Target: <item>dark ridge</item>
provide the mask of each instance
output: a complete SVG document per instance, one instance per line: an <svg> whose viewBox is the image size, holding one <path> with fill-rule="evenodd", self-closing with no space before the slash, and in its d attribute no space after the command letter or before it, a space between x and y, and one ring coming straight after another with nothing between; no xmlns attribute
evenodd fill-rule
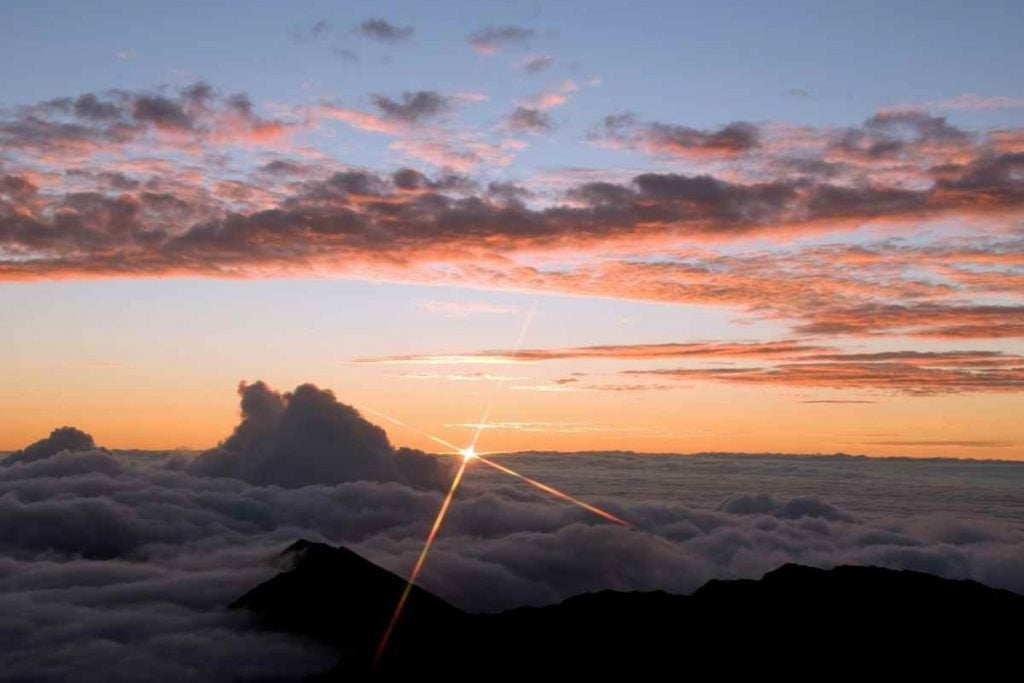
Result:
<svg viewBox="0 0 1024 683"><path fill-rule="evenodd" d="M290 568L249 591L231 604L229 608L248 610L264 628L298 634L337 649L346 667L366 668L390 619L395 606L406 586L406 580L372 563L351 550L301 539L291 545L280 554ZM393 643L396 648L429 662L435 655L433 634L439 635L446 630L460 630L467 614L415 585L410 592L402 618L402 628L396 631Z"/></svg>
<svg viewBox="0 0 1024 683"><path fill-rule="evenodd" d="M788 563L757 580L711 580L690 597L658 592L602 592L580 595L553 606L514 609L498 614L466 614L416 586L384 658L374 670L372 656L406 582L349 550L301 540L281 554L294 560L293 567L249 592L231 605L252 612L262 626L308 638L336 649L340 663L323 680L424 677L457 680L486 675L549 678L555 674L572 677L617 675L636 679L677 678L691 673L714 672L721 676L779 674L820 677L845 672L922 674L962 669L978 679L988 678L1017 653L1016 626L1024 616L1024 596L965 580L950 580L918 572L846 565L827 570Z"/></svg>

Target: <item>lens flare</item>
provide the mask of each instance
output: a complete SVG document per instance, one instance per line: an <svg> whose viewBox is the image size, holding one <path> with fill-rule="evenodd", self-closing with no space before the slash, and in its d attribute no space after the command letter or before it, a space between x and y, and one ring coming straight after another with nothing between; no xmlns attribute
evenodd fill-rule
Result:
<svg viewBox="0 0 1024 683"><path fill-rule="evenodd" d="M496 382L491 399L485 408L469 447L471 450L475 447L481 435L483 428L487 421L494 403L496 394L502 389L507 379L508 373L508 367L506 366L503 371L501 376ZM536 313L537 305L535 302L525 317L525 319L513 348L513 358L520 349L524 341L529 328Z"/></svg>
<svg viewBox="0 0 1024 683"><path fill-rule="evenodd" d="M371 408L363 407L365 411L371 413L395 424L406 428L456 452L462 453L463 449L444 439L436 436L382 412ZM473 448L472 444L469 448Z"/></svg>
<svg viewBox="0 0 1024 683"><path fill-rule="evenodd" d="M519 473L503 465L478 455L475 459L497 470L526 482L549 494L576 505L612 522L628 528L635 528L630 524L609 512L580 500L553 487Z"/></svg>
<svg viewBox="0 0 1024 683"><path fill-rule="evenodd" d="M553 487L521 474L505 466L483 457L475 449L494 402L493 396L484 410L470 445L461 448L446 440L429 433L379 411L368 408L364 409L389 421L419 434L449 449L453 453L461 456L461 461L448 492L445 497L377 649L373 663L376 668L384 654L413 587L424 565L432 545L443 523L458 487L469 464L474 461L479 461L508 475L513 476L549 494L583 508L604 519L628 528L633 528L631 524L608 512L578 499ZM527 314L515 345L516 352L520 348L536 310L536 303ZM496 383L495 391L501 390L507 376L503 374Z"/></svg>
<svg viewBox="0 0 1024 683"><path fill-rule="evenodd" d="M461 463L438 513L404 589L377 649L374 660L375 668L385 652L391 636L399 620L413 586L423 567L432 544L444 520L470 459L465 457Z"/></svg>

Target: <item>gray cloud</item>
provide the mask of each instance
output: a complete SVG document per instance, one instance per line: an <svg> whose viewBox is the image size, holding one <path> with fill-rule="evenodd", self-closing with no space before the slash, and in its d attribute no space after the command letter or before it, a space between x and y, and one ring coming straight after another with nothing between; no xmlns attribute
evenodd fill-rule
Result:
<svg viewBox="0 0 1024 683"><path fill-rule="evenodd" d="M356 33L368 38L383 42L398 42L407 39L412 36L414 29L410 26L401 26L393 24L381 18L370 18L362 22L353 29Z"/></svg>
<svg viewBox="0 0 1024 683"><path fill-rule="evenodd" d="M549 114L542 110L519 106L508 117L507 122L509 129L514 132L527 133L534 133L548 131L554 129L554 124Z"/></svg>
<svg viewBox="0 0 1024 683"><path fill-rule="evenodd" d="M332 47L332 54L341 59L348 62L359 62L360 60L359 54L353 50L338 46Z"/></svg>
<svg viewBox="0 0 1024 683"><path fill-rule="evenodd" d="M554 57L547 55L532 55L523 60L521 63L522 68L529 74L538 74L550 68L554 62Z"/></svg>
<svg viewBox="0 0 1024 683"><path fill-rule="evenodd" d="M334 32L334 27L332 23L325 19L319 19L307 25L292 29L292 38L298 42L314 42L326 38Z"/></svg>
<svg viewBox="0 0 1024 683"><path fill-rule="evenodd" d="M492 26L479 29L468 36L467 42L479 52L486 54L491 54L508 47L524 43L533 37L537 31L532 29L513 25Z"/></svg>
<svg viewBox="0 0 1024 683"><path fill-rule="evenodd" d="M378 94L371 96L374 104L384 117L408 123L417 123L423 120L431 118L449 109L451 105L449 98L432 91L418 91L414 92L405 92L397 99L392 98Z"/></svg>
<svg viewBox="0 0 1024 683"><path fill-rule="evenodd" d="M638 149L657 155L680 156L707 156L730 157L748 152L760 146L760 131L757 126L744 122L734 122L716 130L701 130L685 126L655 122L651 123L640 122L633 114L620 114L605 117L601 126L589 135L592 140L601 141L629 148Z"/></svg>
<svg viewBox="0 0 1024 683"><path fill-rule="evenodd" d="M879 114L861 125L849 142L843 129L788 130L796 139L787 143L766 128L767 143L740 123L706 130L665 129L619 116L609 125L631 141L640 133L667 132L675 151L712 156L715 164L740 156L760 170L726 174L647 173L603 182L579 182L574 174L519 202L486 190L487 180L344 169L329 161L273 162L240 178L210 148L274 144L330 115L325 105L296 109L281 118L261 118L247 96L223 94L201 83L176 91L90 93L5 111L0 116L0 143L19 166L5 165L0 191L0 279L161 276L278 277L310 272L466 283L488 287L526 287L533 290L737 307L757 316L784 320L799 334L900 335L970 338L1024 335L1020 307L986 302L1011 301L1020 284L1010 258L1020 246L990 237L968 251L898 248L885 244L861 274L848 267L824 267L824 249L800 247L771 259L753 252L643 263L611 255L624 243L659 249L668 244L774 237L786 241L803 234L847 230L878 220L900 225L955 218L989 222L1012 220L1024 205L1022 153L999 154L992 137L964 136L944 120L913 114ZM427 91L376 97L374 113L344 110L344 115L399 137L389 144L404 155L414 148L440 166L501 159L524 141L503 139L497 148L470 136L452 146L439 131L427 127L462 100ZM489 254L523 252L570 245L593 256L562 272L482 258ZM907 159L864 161L874 144L895 141L914 151ZM500 132L542 130L551 121L524 108ZM140 159L132 150L151 147L160 151L179 150L191 160ZM200 153L214 182L200 182L191 165ZM917 169L914 183L897 177L907 163ZM970 266L988 248L993 266ZM857 175L875 168L890 169L864 182ZM41 176L37 169L56 159L60 166ZM916 258L922 268L894 270ZM819 150L808 159L807 143Z"/></svg>
<svg viewBox="0 0 1024 683"><path fill-rule="evenodd" d="M0 142L4 147L32 154L63 153L70 157L102 150L117 150L123 145L152 139L162 134L175 145L212 139L241 142L252 136L258 139L268 139L281 134L291 125L279 120L257 116L246 94L222 94L208 84L200 81L169 94L165 87L154 92L116 90L55 99L18 109L14 115L0 118Z"/></svg>
<svg viewBox="0 0 1024 683"><path fill-rule="evenodd" d="M860 127L848 129L831 143L832 153L854 160L876 160L898 158L921 148L935 145L956 147L970 144L971 138L968 133L948 123L945 117L938 117L919 110L895 110L880 112L866 120Z"/></svg>
<svg viewBox="0 0 1024 683"><path fill-rule="evenodd" d="M281 568L269 559L298 537L346 545L395 572L409 572L444 492L404 483L418 478L402 468L384 433L328 393L307 384L285 394L255 382L242 387L242 421L219 448L193 459L175 456L139 459L100 450L60 450L41 458L0 465L0 651L10 678L39 680L189 677L197 680L312 672L331 663L321 652L277 635L252 631L222 607ZM586 497L636 525L634 531L605 523L589 513L483 469L470 468L421 578L426 588L466 609L494 610L522 604L547 604L580 592L601 589L691 591L712 577L755 577L789 560L824 567L846 562L917 569L952 577L966 577L1024 592L1024 531L1019 522L1023 501L983 482L1021 476L1012 463L904 462L845 458L709 456L674 460L624 454L575 456L570 467L560 454L511 456L504 462L575 493L599 480L645 484L625 497ZM314 471L338 480L296 486ZM398 479L376 479L387 464L394 464ZM812 494L830 481L830 501ZM954 496L948 482L959 482Z"/></svg>
<svg viewBox="0 0 1024 683"><path fill-rule="evenodd" d="M415 486L444 487L449 463L408 449L395 450L382 429L368 422L353 408L338 402L332 393L309 384L300 386L293 392L281 394L261 382L240 385L242 420L232 435L217 447L201 454L189 467L192 473L207 476L227 476L262 485L275 485L292 488L316 484L333 484L349 481L401 481Z"/></svg>
<svg viewBox="0 0 1024 683"><path fill-rule="evenodd" d="M10 465L20 463L29 463L49 458L58 453L65 451L88 451L97 448L92 436L73 427L61 427L53 430L49 436L9 455L0 461L0 465Z"/></svg>
<svg viewBox="0 0 1024 683"><path fill-rule="evenodd" d="M759 182L725 181L706 174L644 173L624 182L585 182L568 188L561 203L536 207L479 192L474 180L448 173L431 179L414 169L387 176L355 169L332 173L316 168L282 187L275 205L239 208L239 197L216 197L201 189L185 189L155 175L145 180L123 173L118 183L142 182L138 193L86 191L40 192L29 176L7 174L0 179L0 247L17 257L0 261L0 279L178 274L214 276L294 272L312 267L343 273L349 264L403 265L403 271L441 259L462 266L451 254L461 253L463 263L495 249L511 251L571 243L580 248L627 240L721 239L835 229L875 219L912 220L985 212L978 217L1012 213L1024 204L1019 175L1024 155L1004 155L973 163L927 188L844 186L805 177ZM685 302L726 303L793 320L799 334L907 334L944 337L1009 337L1022 335L1021 307L924 298L914 292L923 282L904 280L906 299L893 305L876 294L851 296L840 279L794 290L782 275L792 264L768 275L749 259L719 259L693 264L618 264L631 277L562 277L556 273L491 272L494 286L506 286L525 277L536 288ZM437 100L410 95L402 101L381 100L393 117L421 118L438 109ZM268 166L258 178L278 182L276 172L312 167L294 163ZM1005 259L1017 247L999 247ZM927 249L907 257L933 257ZM840 288L823 297L824 285ZM246 111L240 98L229 106ZM844 270L829 269L830 278Z"/></svg>

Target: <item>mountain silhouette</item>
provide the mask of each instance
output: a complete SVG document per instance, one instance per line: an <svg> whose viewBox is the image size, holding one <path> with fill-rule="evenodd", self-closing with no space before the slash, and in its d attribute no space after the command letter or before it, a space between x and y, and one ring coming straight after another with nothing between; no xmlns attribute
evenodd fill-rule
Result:
<svg viewBox="0 0 1024 683"><path fill-rule="evenodd" d="M313 640L338 651L339 665L321 677L326 680L436 676L450 680L491 675L508 676L607 675L675 678L683 672L714 671L721 675L783 673L795 677L816 677L854 672L917 675L926 672L964 671L981 678L1011 660L1017 650L1016 628L1024 614L1024 596L965 580L950 580L919 572L846 565L826 570L788 563L757 580L711 580L690 597L659 592L602 592L580 595L551 606L518 608L495 614L468 614L415 586L385 655L375 668L372 657L406 581L347 549L301 540L282 553L290 568L242 596L230 606L251 613L259 625Z"/></svg>
<svg viewBox="0 0 1024 683"><path fill-rule="evenodd" d="M407 583L404 579L374 564L347 548L315 543L302 539L285 549L280 556L291 568L251 590L230 605L233 609L245 609L254 615L263 627L302 635L337 649L344 669L364 670L370 666L381 636ZM468 615L421 588L413 585L402 614L401 627L396 630L389 651L400 651L419 660L435 658L434 633L462 630Z"/></svg>

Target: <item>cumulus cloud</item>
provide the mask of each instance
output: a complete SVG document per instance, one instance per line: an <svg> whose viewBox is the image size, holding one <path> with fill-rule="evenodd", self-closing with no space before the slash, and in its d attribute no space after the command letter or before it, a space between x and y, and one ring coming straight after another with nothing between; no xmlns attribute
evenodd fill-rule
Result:
<svg viewBox="0 0 1024 683"><path fill-rule="evenodd" d="M189 466L189 470L197 475L231 477L259 485L274 485L292 488L316 484L335 484L347 481L399 481L418 487L443 487L449 468L437 458L406 449L396 451L383 430L367 421L353 408L337 401L332 393L309 384L300 386L292 392L281 393L260 382L239 385L242 419L231 435L216 448L203 452Z"/></svg>
<svg viewBox="0 0 1024 683"><path fill-rule="evenodd" d="M54 429L49 436L30 445L21 450L13 452L0 461L0 465L11 465L19 463L29 463L49 458L58 453L65 451L73 452L94 450L96 445L92 436L76 428L68 426Z"/></svg>
<svg viewBox="0 0 1024 683"><path fill-rule="evenodd" d="M298 537L346 545L397 573L409 572L443 496L442 489L408 484L435 477L432 455L409 460L427 473L404 467L380 430L326 392L307 384L282 394L259 382L242 386L243 420L221 446L191 460L178 456L138 459L101 450L68 449L0 466L0 647L8 676L24 679L217 679L314 672L334 662L307 644L255 630L223 607L282 568L272 558ZM603 589L691 591L712 577L755 577L789 560L820 566L850 563L917 569L1023 591L1024 530L1018 523L1020 502L983 484L992 476L1020 477L1013 463L908 462L842 458L708 456L670 460L625 454L573 457L539 454L509 457L505 463L569 490L598 481L647 482L625 497L592 496L593 501L636 526L627 530L486 469L470 469L420 580L424 587L464 608L479 611L550 603L580 592ZM971 496L949 497L950 481L973 488ZM836 501L810 495L827 481Z"/></svg>

